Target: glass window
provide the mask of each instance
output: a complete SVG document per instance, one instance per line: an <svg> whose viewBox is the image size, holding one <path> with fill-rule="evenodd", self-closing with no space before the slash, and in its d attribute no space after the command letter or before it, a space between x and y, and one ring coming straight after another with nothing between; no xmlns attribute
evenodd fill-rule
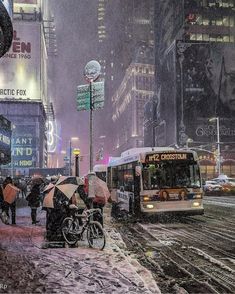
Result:
<svg viewBox="0 0 235 294"><path fill-rule="evenodd" d="M197 34L197 40L202 40L202 34Z"/></svg>
<svg viewBox="0 0 235 294"><path fill-rule="evenodd" d="M208 18L204 18L203 21L203 25L209 25L209 19Z"/></svg>
<svg viewBox="0 0 235 294"><path fill-rule="evenodd" d="M111 168L108 168L108 183L110 183L111 181L111 176L112 176L112 188L117 188L118 186L118 171L117 167L112 167L114 168L109 169ZM112 172L112 175L111 174Z"/></svg>
<svg viewBox="0 0 235 294"><path fill-rule="evenodd" d="M168 188L176 188L187 187L189 188L200 187L201 183L200 182L200 176L199 167L196 163L190 162L183 162L179 163L173 162L161 162L154 164L143 164L143 170L142 174L143 178L143 189L148 190Z"/></svg>
<svg viewBox="0 0 235 294"><path fill-rule="evenodd" d="M210 41L216 41L218 39L214 36L210 36Z"/></svg>
<svg viewBox="0 0 235 294"><path fill-rule="evenodd" d="M222 18L218 18L217 20L216 18L216 25L218 26L222 26L223 24Z"/></svg>
<svg viewBox="0 0 235 294"><path fill-rule="evenodd" d="M134 190L134 173L132 169L128 169L123 172L124 179L123 184L124 182L124 190L126 191L133 192Z"/></svg>
<svg viewBox="0 0 235 294"><path fill-rule="evenodd" d="M229 16L225 16L224 18L223 16L223 25L225 26L229 26Z"/></svg>
<svg viewBox="0 0 235 294"><path fill-rule="evenodd" d="M196 34L190 34L190 40L196 40Z"/></svg>
<svg viewBox="0 0 235 294"><path fill-rule="evenodd" d="M230 27L234 27L234 17L232 16L230 16L229 21L229 25Z"/></svg>
<svg viewBox="0 0 235 294"><path fill-rule="evenodd" d="M202 25L202 15L197 15L196 22L198 25Z"/></svg>
<svg viewBox="0 0 235 294"><path fill-rule="evenodd" d="M203 40L205 41L209 41L209 34L203 34Z"/></svg>

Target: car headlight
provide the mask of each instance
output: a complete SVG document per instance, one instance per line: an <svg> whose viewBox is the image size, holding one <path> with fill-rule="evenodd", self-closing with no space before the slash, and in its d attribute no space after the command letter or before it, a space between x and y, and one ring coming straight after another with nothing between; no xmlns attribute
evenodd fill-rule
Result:
<svg viewBox="0 0 235 294"><path fill-rule="evenodd" d="M202 197L202 195L200 194L195 194L193 197L193 199L201 199Z"/></svg>

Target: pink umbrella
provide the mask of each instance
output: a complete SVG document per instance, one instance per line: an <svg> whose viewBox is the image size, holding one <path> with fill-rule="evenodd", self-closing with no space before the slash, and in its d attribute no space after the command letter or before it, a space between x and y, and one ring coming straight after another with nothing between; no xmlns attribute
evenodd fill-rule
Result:
<svg viewBox="0 0 235 294"><path fill-rule="evenodd" d="M98 203L100 198L100 202L104 203L108 203L107 202L110 197L110 193L107 186L106 182L105 182L96 176L94 182L94 186L95 198Z"/></svg>

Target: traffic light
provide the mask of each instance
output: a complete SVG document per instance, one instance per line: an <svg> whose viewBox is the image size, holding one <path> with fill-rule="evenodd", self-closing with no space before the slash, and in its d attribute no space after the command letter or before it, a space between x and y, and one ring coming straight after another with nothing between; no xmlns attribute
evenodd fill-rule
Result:
<svg viewBox="0 0 235 294"><path fill-rule="evenodd" d="M0 57L1 57L10 49L13 37L13 28L11 19L7 10L5 6L2 1L3 0L0 0Z"/></svg>

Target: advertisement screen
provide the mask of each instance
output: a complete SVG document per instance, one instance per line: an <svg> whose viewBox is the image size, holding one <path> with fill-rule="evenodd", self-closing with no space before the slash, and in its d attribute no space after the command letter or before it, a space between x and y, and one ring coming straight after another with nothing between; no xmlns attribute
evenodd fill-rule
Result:
<svg viewBox="0 0 235 294"><path fill-rule="evenodd" d="M180 144L184 144L188 137L195 142L202 143L209 143L216 142L217 138L217 127L216 122L209 121L210 118L219 117L220 127L220 142L235 142L235 49L235 45L228 43L187 43L178 41L176 45L177 88L177 113L178 137Z"/></svg>
<svg viewBox="0 0 235 294"><path fill-rule="evenodd" d="M36 149L37 144L36 131L35 126L17 125L13 132L12 141L12 155L13 159L14 167L19 168L26 168L35 167L37 154Z"/></svg>
<svg viewBox="0 0 235 294"><path fill-rule="evenodd" d="M9 121L1 115L0 116L0 164L4 164L2 165L8 164L11 160L11 125L10 121Z"/></svg>
<svg viewBox="0 0 235 294"><path fill-rule="evenodd" d="M10 49L0 60L0 99L35 100L40 100L40 36L40 24L34 23L20 23L14 22L14 31L12 45Z"/></svg>

